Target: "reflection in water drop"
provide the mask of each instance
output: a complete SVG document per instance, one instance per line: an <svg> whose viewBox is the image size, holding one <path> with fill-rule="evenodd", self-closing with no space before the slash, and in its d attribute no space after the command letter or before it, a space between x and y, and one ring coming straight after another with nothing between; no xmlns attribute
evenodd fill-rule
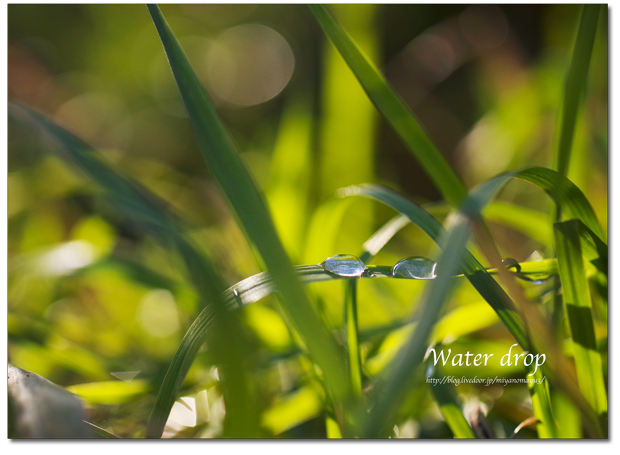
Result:
<svg viewBox="0 0 620 455"><path fill-rule="evenodd" d="M435 279L436 277L435 271L437 263L430 259L422 257L411 257L409 258L403 259L395 264L392 270L392 276L397 278L418 279Z"/></svg>
<svg viewBox="0 0 620 455"><path fill-rule="evenodd" d="M320 264L325 270L336 275L350 277L356 277L361 276L365 269L364 263L356 257L351 255L341 254L330 257Z"/></svg>
<svg viewBox="0 0 620 455"><path fill-rule="evenodd" d="M505 265L507 269L515 268L515 270L518 274L521 270L521 267L519 263L515 259L511 258L506 258L501 260L501 262Z"/></svg>

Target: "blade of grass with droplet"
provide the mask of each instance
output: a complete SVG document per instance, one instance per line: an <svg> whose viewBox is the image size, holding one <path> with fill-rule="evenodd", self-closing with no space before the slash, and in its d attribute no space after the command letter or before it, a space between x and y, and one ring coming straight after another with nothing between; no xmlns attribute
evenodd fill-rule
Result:
<svg viewBox="0 0 620 455"><path fill-rule="evenodd" d="M414 375L423 360L426 351L427 341L438 319L444 303L450 295L452 277L460 268L465 266L462 260L469 235L469 226L467 222L461 222L450 229L450 233L442 246L443 250L437 265L436 271L437 277L425 290L424 296L420 305L421 313L418 324L406 343L379 378L370 401L370 414L361 416L362 437L369 438L376 438L383 437L392 426L394 417L406 396Z"/></svg>
<svg viewBox="0 0 620 455"><path fill-rule="evenodd" d="M596 411L605 427L607 414L607 396L603 374L602 360L597 348L592 315L592 304L590 298L589 286L585 273L580 238L580 222L575 219L555 224L556 244L558 259L559 272L563 290L563 298L574 345L574 356L579 385L582 392Z"/></svg>
<svg viewBox="0 0 620 455"><path fill-rule="evenodd" d="M276 284L268 272L262 272L245 279L228 288L222 295L222 299L229 308L233 309L254 303L278 291ZM359 278L354 278L336 275L324 270L321 265L303 265L292 267L300 282L304 285L335 280L347 280L354 281L358 279L362 280L387 278L399 280L403 278L392 277L392 266L378 265L367 265L364 274ZM556 260L554 259L540 261L524 262L519 264L521 268L520 274L524 277L542 275L548 275L557 273ZM487 269L488 274L496 273L496 269ZM463 276L462 274L454 277Z"/></svg>
<svg viewBox="0 0 620 455"><path fill-rule="evenodd" d="M512 307L511 300L493 278L487 273L485 268L467 251L465 255L466 259L463 271L472 284L485 299L495 310L502 321L520 343L527 344L524 330L518 316ZM374 185L357 185L340 190L339 195L343 197L358 195L373 198L393 208L410 219L415 224L419 227L436 242L439 242L440 237L445 234L445 230L441 224L420 206L408 200L402 196L386 188ZM378 235L386 237L394 232L394 229L389 229ZM394 220L395 228L399 225Z"/></svg>
<svg viewBox="0 0 620 455"><path fill-rule="evenodd" d="M139 184L122 175L108 166L91 146L37 112L13 102L9 111L16 119L31 122L60 145L68 158L105 190L111 202L118 206L125 215L152 234L166 245L174 245L181 255L193 285L201 298L203 307L208 301L211 305L224 309L219 296L223 287L221 280L208 259L194 248L189 240L183 235L182 222L168 211L162 201ZM170 366L153 407L146 434L150 438L160 438L176 397L176 392L186 375L198 349L208 338L209 332L201 331L191 336L193 343L182 345ZM242 389L224 392L229 400L231 415L241 414L238 422L242 428L238 427L239 435L257 435L258 415L251 412L246 403L254 402L246 368L238 368L239 360L254 351L240 347L244 340L239 335L232 344L219 346L219 340L214 340L214 350L224 369L236 370L235 376ZM239 333L239 323L221 311L218 315L222 324L228 326L228 333L234 332ZM209 308L208 314L213 317Z"/></svg>
<svg viewBox="0 0 620 455"><path fill-rule="evenodd" d="M467 194L465 187L448 163L436 147L422 126L399 96L394 92L378 69L368 60L324 5L310 5L311 10L325 33L336 47L360 83L375 106L400 136L410 151L416 158L444 197L451 205L456 206Z"/></svg>
<svg viewBox="0 0 620 455"><path fill-rule="evenodd" d="M498 191L513 177L535 182L545 190L554 190L556 183L575 192L575 198L567 204L567 212L580 214L591 226L600 230L600 226L583 194L566 179L562 179L555 172L540 168L530 168L525 170L506 173L486 182L476 190L459 211L454 232L448 236L442 257L450 257L447 250L448 245L465 248L465 243L469 235L468 216L476 220L480 219L480 212ZM397 393L404 393L404 387L411 374L421 361L420 343L425 342L437 317L438 308L448 295L449 289L436 289L438 281L446 280L450 277L441 277L438 270L438 279L431 283L428 300L435 303L424 306L421 320L426 321L425 327L415 331L410 341L403 349L406 361L395 362L397 367L388 384L384 386L391 396L389 401L382 397L377 404L378 418L372 418L366 427L364 434L380 435L377 426L395 411L396 404L402 397ZM464 249L462 270L476 288L494 308L504 323L523 347L533 352L532 348L526 338L511 300L480 264ZM385 189L368 185L348 188L344 190L343 195L358 194L376 198L407 215L432 237L436 240L441 232L441 225L420 207ZM601 434L589 408L570 380L558 375L560 360L553 360L559 363L554 366L554 376L571 395L587 417L587 423L595 434ZM480 266L475 275L468 268L472 266ZM452 264L443 267L447 270L460 266ZM547 339L547 347L551 350L551 340ZM462 257L458 257L459 264ZM449 282L442 284L448 286Z"/></svg>
<svg viewBox="0 0 620 455"><path fill-rule="evenodd" d="M199 147L212 173L230 204L249 241L256 246L283 297L283 309L292 322L306 344L310 355L323 371L329 391L336 401L346 400L351 394L346 372L342 361L343 355L329 331L324 327L293 272L292 265L277 235L265 202L207 94L197 78L176 38L156 5L147 5L161 40L193 127Z"/></svg>

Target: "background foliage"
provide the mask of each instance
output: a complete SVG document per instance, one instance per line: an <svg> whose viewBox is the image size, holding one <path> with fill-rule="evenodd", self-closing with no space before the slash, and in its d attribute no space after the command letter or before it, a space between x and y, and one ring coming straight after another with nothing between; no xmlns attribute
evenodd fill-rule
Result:
<svg viewBox="0 0 620 455"><path fill-rule="evenodd" d="M9 287L8 304L9 362L80 394L87 404L87 420L122 437L143 437L157 393L180 341L202 307L200 295L186 274L180 254L160 243L158 236L109 202L114 199L62 157L57 146L25 124L9 120ZM442 221L449 210L436 186L371 102L308 8L301 5L166 5L161 8L259 188L264 192L277 232L293 264L316 264L337 253L359 254L365 241L395 213L372 200L334 197L337 189L355 184L380 182L424 206ZM218 183L217 168L206 166L148 9L139 5L9 5L9 98L40 111L95 147L109 166L137 181L165 201L183 224L188 243L210 258L226 287L264 270L269 261L255 239L251 247ZM533 165L554 168L566 78L579 20L580 6L336 5L330 8L367 57L379 67L470 191L499 173ZM323 377L306 354L294 325L296 315L283 311L273 296L239 311L244 341L239 344L252 360L252 383L248 391L262 437L319 438L338 434L338 411L323 386ZM532 413L532 398L525 385L486 387L466 385L440 393L424 385L420 370L398 414L390 437L452 437L456 427L445 407L456 400L467 416L481 409L496 437L506 437ZM584 193L607 235L607 13L605 9L598 23L582 109L577 117L567 177ZM363 386L367 388L409 337L409 316L418 315L426 282L410 280L361 280L356 290ZM555 256L552 201L531 184L515 180L484 213L501 256L522 261ZM220 361L213 349L202 348L183 383L163 437L219 437L231 423L231 401L225 410ZM433 338L457 351L505 353L515 339L465 278L458 278ZM583 271L573 293L591 298L595 350L600 352L607 382L607 291L599 273ZM439 259L440 251L419 228L408 224L371 261L389 267L408 255ZM343 345L343 284L334 281L308 285L307 292L321 321ZM553 283L523 284L527 296L540 304L540 313L554 323L568 359L572 359L571 320L555 320ZM580 437L583 433L572 402L552 392L554 413L564 416L561 437ZM525 369L483 370L487 376L525 377ZM442 372L459 377L480 375L480 370L463 367ZM543 437L540 426L524 428L518 437ZM491 266L483 256L472 250L481 263ZM558 252L571 258L570 246Z"/></svg>

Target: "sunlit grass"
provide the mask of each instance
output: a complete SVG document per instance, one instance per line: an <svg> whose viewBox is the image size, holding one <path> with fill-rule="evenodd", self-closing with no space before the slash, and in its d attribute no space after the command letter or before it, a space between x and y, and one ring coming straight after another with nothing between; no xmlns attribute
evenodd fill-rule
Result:
<svg viewBox="0 0 620 455"><path fill-rule="evenodd" d="M378 112L397 134L439 190L445 202L421 205L398 191L366 181L354 185L329 177L342 188L311 210L310 195L321 183L311 169L313 120L308 99L286 105L271 169L273 179L264 192L244 158L243 147L233 139L226 121L207 93L158 6L147 7L161 39L201 155L220 195L238 226L226 233L198 231L169 203L105 158L103 154L49 118L24 105L12 102L9 112L14 119L52 138L66 160L103 191L107 203L158 246L149 245L149 253L130 260L115 253L106 223L97 219L75 231L75 242L99 238L97 255L69 269L55 266L64 283L102 279L96 270L111 268L121 277L99 285L110 286L126 277L142 284L125 292L144 307L144 289L166 289L176 323L170 334L136 335L133 344L150 344L149 336L171 346L157 367L144 368L146 377L113 383L104 379L105 371L141 371L142 359L116 366L85 351L73 359L57 354L56 361L90 379L68 387L92 406L133 405L140 421L131 434L122 432L123 418L109 427L93 418L88 430L99 437L217 437L254 438L279 436L314 437L316 431L303 429L315 422L329 438L387 438L413 422L423 426L435 408L443 420L444 435L460 438L489 437L481 426L542 438L607 436L607 248L605 231L583 191L565 177L571 161L571 148L581 102L588 95L586 82L600 8L585 6L568 73L563 103L557 103L560 120L554 170L541 166L510 169L469 190L402 99L329 12L329 6L311 6L312 13L347 65L338 71L350 70ZM507 402L472 419L465 406L487 398L483 388L424 384L419 378L470 373L461 367L431 368L428 348L478 346L498 351L517 342L521 352L547 355L535 377L547 381L533 387L511 386L501 389ZM10 312L9 334L27 340L16 349L17 361L52 373L54 365L30 339L51 341L56 328ZM399 213L353 251L334 251L338 237L353 237L347 214L360 195L369 209L363 229L380 225L388 208ZM530 259L502 263L509 241L495 234L498 224L550 250L557 249L557 257L542 258L537 251ZM405 279L394 275L393 265L427 241L433 279ZM231 279L223 262L233 256L233 248L218 253L216 239L227 234L246 251L243 261L255 260L263 272ZM532 185L523 198L547 198L557 209L554 219L524 203L495 200L516 179ZM320 262L339 254L358 254L359 271L343 274ZM193 413L195 422L176 432L165 428L176 402ZM63 319L65 335L88 342L90 335L80 330L80 314ZM554 325L553 295L563 299L567 328ZM119 308L117 316L125 333L133 329L131 308ZM360 118L372 125L374 115L356 92ZM367 170L360 173L373 181L370 144L362 153ZM532 370L517 364L505 374L522 377ZM417 236L410 244L398 241L411 225ZM110 335L109 351L128 352L130 343L115 345ZM533 416L519 414L524 396L531 404ZM27 292L52 293L43 281ZM60 336L56 342L58 353L72 344ZM172 338L180 325L185 329L181 341ZM51 308L63 316L63 299ZM33 238L31 250L47 241ZM330 93L330 103L337 103L337 93ZM524 429L537 419L535 431ZM102 332L98 345L107 346ZM375 137L369 129L363 137ZM216 210L207 204L201 210Z"/></svg>

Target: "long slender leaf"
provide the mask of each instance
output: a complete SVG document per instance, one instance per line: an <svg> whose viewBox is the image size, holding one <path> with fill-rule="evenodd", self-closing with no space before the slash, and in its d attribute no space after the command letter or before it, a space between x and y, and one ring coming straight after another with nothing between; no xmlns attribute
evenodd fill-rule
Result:
<svg viewBox="0 0 620 455"><path fill-rule="evenodd" d="M278 291L276 284L268 272L262 272L245 279L228 288L222 295L222 299L230 309L254 303ZM304 265L300 266L294 266L294 270L299 280L304 284L308 284L336 280L344 280L353 281L359 279L378 279L385 278L398 280L403 279L392 276L392 266L384 265L367 265L364 273L358 278L352 278L333 274L324 270L321 265ZM543 261L523 262L519 264L521 269L519 275L526 277L548 276L557 273L556 261L552 259ZM497 273L496 269L487 269L488 274ZM461 274L453 277L465 276Z"/></svg>
<svg viewBox="0 0 620 455"><path fill-rule="evenodd" d="M342 360L343 356L332 336L321 323L295 275L291 264L277 235L265 202L226 129L222 123L210 99L198 80L176 38L156 5L149 5L148 7L162 42L190 119L201 151L212 173L229 202L247 237L257 248L283 297L284 310L300 334L312 358L323 370L329 390L337 401L345 400L351 394Z"/></svg>
<svg viewBox="0 0 620 455"><path fill-rule="evenodd" d="M103 439L120 439L120 437L106 430L91 423L87 421L83 421L93 433Z"/></svg>
<svg viewBox="0 0 620 455"><path fill-rule="evenodd" d="M400 136L410 151L416 158L445 198L451 205L456 206L467 194L464 185L441 154L419 122L401 99L388 84L377 68L368 60L324 5L309 5L312 11L323 30L336 47L376 107Z"/></svg>
<svg viewBox="0 0 620 455"><path fill-rule="evenodd" d="M500 286L493 279L471 253L466 252L463 272L478 291L495 310L502 321L521 345L527 345L525 333L518 316L514 310L510 299ZM420 206L408 200L402 196L386 188L372 185L360 185L342 189L339 194L343 197L357 195L373 198L390 206L407 217L435 241L439 242L440 237L446 235L445 230L441 224Z"/></svg>
<svg viewBox="0 0 620 455"><path fill-rule="evenodd" d="M357 308L357 280L350 280L344 283L345 306L345 313L344 320L347 338L347 342L349 373L353 392L358 396L362 396L362 381L360 349L359 342Z"/></svg>
<svg viewBox="0 0 620 455"><path fill-rule="evenodd" d="M591 4L582 6L579 28L564 86L564 95L559 132L559 138L554 160L554 166L560 175L566 176L569 168L572 145L580 105L584 97L585 90L596 33L597 24L603 5Z"/></svg>
<svg viewBox="0 0 620 455"><path fill-rule="evenodd" d="M539 167L532 167L517 171L511 172L505 175L509 174L516 178L527 181L539 187L549 194L554 200L556 204L562 204L562 213L568 219L575 218L579 219L600 239L604 241L605 237L603 230L590 204L580 189L569 180L556 172L550 169ZM560 202L557 198L558 193L565 195Z"/></svg>
<svg viewBox="0 0 620 455"><path fill-rule="evenodd" d="M604 422L607 414L607 396L603 374L602 360L597 348L592 315L592 307L587 279L585 275L580 238L580 224L578 220L571 220L555 224L556 244L560 276L562 284L565 308L572 334L574 350L574 355L580 389Z"/></svg>
<svg viewBox="0 0 620 455"><path fill-rule="evenodd" d="M549 391L549 387L548 383L543 381L543 374L541 369L536 370L531 367L527 370L532 372L533 378L539 382L528 383L532 405L532 409L537 420L537 430L539 438L557 438L557 430L555 420L554 421Z"/></svg>
<svg viewBox="0 0 620 455"><path fill-rule="evenodd" d="M443 251L436 268L437 278L430 283L430 289L427 287L422 303L419 323L407 342L379 379L375 387L375 391L371 399L371 413L367 416L362 416L362 437L378 438L382 436L393 424L393 417L407 394L408 388L418 367L422 362L426 351L427 341L438 319L444 303L450 294L452 276L464 265L462 259L469 234L469 225L463 221L450 230L450 234L443 245Z"/></svg>

